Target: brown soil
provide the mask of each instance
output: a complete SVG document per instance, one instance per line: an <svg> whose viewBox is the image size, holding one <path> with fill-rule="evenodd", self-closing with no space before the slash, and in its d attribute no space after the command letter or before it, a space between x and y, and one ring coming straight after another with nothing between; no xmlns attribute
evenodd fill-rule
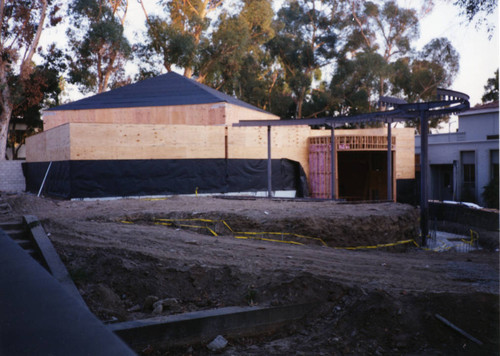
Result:
<svg viewBox="0 0 500 356"><path fill-rule="evenodd" d="M391 203L369 204L348 204L257 199L253 200L234 200L203 197L174 197L161 200L61 201L21 194L5 196L15 215L36 215L41 221L91 310L104 321L121 321L233 305L278 305L317 301L318 310L299 323L293 323L271 334L248 338L229 339L229 345L221 353L225 355L279 355L408 354L423 355L471 354L494 355L499 354L499 289L498 252L477 251L466 254L433 252L415 248L408 244L385 248L351 251L332 247L363 246L390 243L417 237L418 214L412 206ZM202 355L211 354L204 344L160 350L153 345L143 353L157 354ZM462 336L435 318L438 313L485 343L481 347ZM233 231L292 233L309 237L275 234L241 235ZM153 303L158 299L166 299L162 312L153 310ZM251 239L238 239L234 236L249 236L279 240L274 242ZM173 223L173 225L158 225L154 222ZM205 219L214 221L184 220L179 219Z"/></svg>

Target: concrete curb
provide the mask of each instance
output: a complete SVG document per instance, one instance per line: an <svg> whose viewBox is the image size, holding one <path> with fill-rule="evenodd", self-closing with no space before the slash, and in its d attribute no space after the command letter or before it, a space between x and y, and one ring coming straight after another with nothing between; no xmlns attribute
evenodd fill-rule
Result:
<svg viewBox="0 0 500 356"><path fill-rule="evenodd" d="M136 349L150 345L162 347L209 341L220 334L227 336L254 335L271 331L289 322L301 319L318 304L309 303L296 305L273 307L230 307L193 312L176 315L118 323L108 325L108 328L116 334L130 346Z"/></svg>
<svg viewBox="0 0 500 356"><path fill-rule="evenodd" d="M87 306L70 276L66 268L44 230L36 216L27 215L22 217L27 226L30 233L45 261L50 273L61 285L64 289L87 309Z"/></svg>

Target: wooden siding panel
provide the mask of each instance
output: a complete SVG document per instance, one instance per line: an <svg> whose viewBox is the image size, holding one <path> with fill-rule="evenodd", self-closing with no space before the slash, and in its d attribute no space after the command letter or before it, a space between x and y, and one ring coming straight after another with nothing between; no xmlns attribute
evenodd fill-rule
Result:
<svg viewBox="0 0 500 356"><path fill-rule="evenodd" d="M122 125L110 124L106 125L100 124L72 124L71 159L79 160L84 159L173 159L196 158L224 158L224 127L213 127L182 125Z"/></svg>
<svg viewBox="0 0 500 356"><path fill-rule="evenodd" d="M66 123L91 123L114 124L155 124L166 125L170 124L175 125L218 125L225 124L226 108L225 104L199 104L201 105L181 106L147 107L78 110L70 110L48 111L43 114L44 128L46 130L59 126Z"/></svg>
<svg viewBox="0 0 500 356"><path fill-rule="evenodd" d="M26 156L28 162L57 161L70 159L70 125L66 124L58 127L51 130L45 131L34 136L28 137L26 141Z"/></svg>

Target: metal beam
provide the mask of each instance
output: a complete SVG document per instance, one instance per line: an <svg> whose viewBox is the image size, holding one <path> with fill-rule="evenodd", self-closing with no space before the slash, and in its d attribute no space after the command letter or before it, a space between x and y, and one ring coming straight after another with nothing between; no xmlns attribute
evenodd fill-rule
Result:
<svg viewBox="0 0 500 356"><path fill-rule="evenodd" d="M427 238L429 234L429 228L428 219L429 215L428 204L428 135L428 119L425 111L422 111L420 116L421 126L421 155L420 160L421 172L420 205L420 224L422 239L422 246L426 246L427 242Z"/></svg>
<svg viewBox="0 0 500 356"><path fill-rule="evenodd" d="M333 201L336 197L335 186L336 188L336 172L335 167L336 153L335 131L335 127L333 124L331 127L331 143L330 152L331 174L331 198Z"/></svg>
<svg viewBox="0 0 500 356"><path fill-rule="evenodd" d="M272 170L271 149L271 127L269 124L267 127L267 141L268 147L267 168L267 181L268 197L271 198L272 196Z"/></svg>
<svg viewBox="0 0 500 356"><path fill-rule="evenodd" d="M392 124L389 120L387 123L387 200L393 200L392 193L392 138L392 129L391 124Z"/></svg>

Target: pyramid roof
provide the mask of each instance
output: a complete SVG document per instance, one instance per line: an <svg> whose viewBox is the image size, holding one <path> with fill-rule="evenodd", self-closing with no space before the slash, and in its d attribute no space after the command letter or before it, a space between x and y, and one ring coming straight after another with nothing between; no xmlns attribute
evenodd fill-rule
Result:
<svg viewBox="0 0 500 356"><path fill-rule="evenodd" d="M144 80L86 98L49 109L47 111L96 109L146 107L203 104L223 102L262 112L267 112L261 109L188 78L174 72L168 73Z"/></svg>

